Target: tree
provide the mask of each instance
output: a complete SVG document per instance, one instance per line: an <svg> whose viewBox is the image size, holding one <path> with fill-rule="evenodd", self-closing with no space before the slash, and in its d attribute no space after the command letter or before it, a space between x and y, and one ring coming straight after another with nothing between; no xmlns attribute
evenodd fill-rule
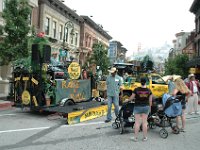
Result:
<svg viewBox="0 0 200 150"><path fill-rule="evenodd" d="M181 75L183 78L187 77L188 73L188 68L186 66L188 65L186 65L189 59L187 55L180 54L178 55L174 58L170 58L166 61L165 62L165 75L174 74Z"/></svg>
<svg viewBox="0 0 200 150"><path fill-rule="evenodd" d="M108 69L109 63L109 59L107 55L108 49L106 48L105 47L102 43L95 43L93 46L93 52L89 59L88 58L89 63L94 63L98 66L100 66L100 70L101 68L103 74L106 74Z"/></svg>
<svg viewBox="0 0 200 150"><path fill-rule="evenodd" d="M29 53L28 44L28 35L30 30L29 23L29 18L31 11L31 10L28 4L28 0L6 0L5 3L5 8L3 11L2 16L5 22L5 25L0 27L0 33L4 33L5 36L2 43L1 42L0 53L0 64L2 65L6 65L13 61L21 58L28 57Z"/></svg>
<svg viewBox="0 0 200 150"><path fill-rule="evenodd" d="M146 55L143 59L141 63L141 66L142 70L146 72L149 71L153 70L154 66L154 63L148 55Z"/></svg>

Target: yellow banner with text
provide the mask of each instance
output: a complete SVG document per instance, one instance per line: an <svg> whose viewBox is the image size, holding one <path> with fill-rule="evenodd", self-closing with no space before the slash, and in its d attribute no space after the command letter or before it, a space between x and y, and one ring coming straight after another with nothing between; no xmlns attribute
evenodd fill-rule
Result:
<svg viewBox="0 0 200 150"><path fill-rule="evenodd" d="M93 108L88 109L75 112L69 113L68 116L68 124L74 124L90 120L104 116L107 114L107 105L102 105L104 106L101 106ZM112 109L114 109L114 106L112 106Z"/></svg>

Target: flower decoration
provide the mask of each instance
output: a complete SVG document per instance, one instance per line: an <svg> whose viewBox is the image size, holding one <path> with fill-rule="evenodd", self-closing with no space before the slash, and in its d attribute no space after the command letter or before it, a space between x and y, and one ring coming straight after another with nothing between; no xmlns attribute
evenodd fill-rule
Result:
<svg viewBox="0 0 200 150"><path fill-rule="evenodd" d="M43 38L45 35L45 33L43 32L41 32L37 34L37 37Z"/></svg>

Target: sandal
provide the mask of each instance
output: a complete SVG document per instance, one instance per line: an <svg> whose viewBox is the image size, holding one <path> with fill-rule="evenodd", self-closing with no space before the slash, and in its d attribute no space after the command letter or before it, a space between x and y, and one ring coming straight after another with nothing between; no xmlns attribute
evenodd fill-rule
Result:
<svg viewBox="0 0 200 150"><path fill-rule="evenodd" d="M138 138L132 137L130 139L135 142L138 142Z"/></svg>
<svg viewBox="0 0 200 150"><path fill-rule="evenodd" d="M182 128L181 127L180 132L186 132L184 128Z"/></svg>
<svg viewBox="0 0 200 150"><path fill-rule="evenodd" d="M147 141L148 139L149 138L145 137L144 136L143 141Z"/></svg>

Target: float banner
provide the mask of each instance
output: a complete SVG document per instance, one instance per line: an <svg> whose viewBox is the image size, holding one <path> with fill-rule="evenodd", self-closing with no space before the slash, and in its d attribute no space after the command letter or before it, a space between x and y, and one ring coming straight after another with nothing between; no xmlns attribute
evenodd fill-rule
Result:
<svg viewBox="0 0 200 150"><path fill-rule="evenodd" d="M88 109L75 112L69 113L68 114L68 124L74 124L90 120L100 117L107 115L107 105L103 105L105 106L101 106L93 108ZM112 110L114 107L115 106L112 106Z"/></svg>
<svg viewBox="0 0 200 150"><path fill-rule="evenodd" d="M91 98L91 84L90 80L56 80L56 103L57 103L61 100L65 98L70 98L74 100L75 102L79 102L85 100L89 100L87 99Z"/></svg>

